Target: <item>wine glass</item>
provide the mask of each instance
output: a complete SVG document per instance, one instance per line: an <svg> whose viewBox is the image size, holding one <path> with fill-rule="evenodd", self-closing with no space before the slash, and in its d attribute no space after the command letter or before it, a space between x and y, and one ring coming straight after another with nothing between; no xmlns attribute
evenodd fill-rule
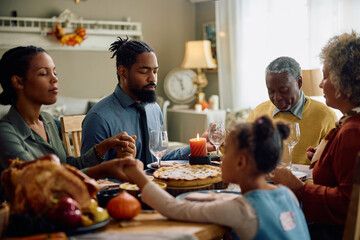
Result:
<svg viewBox="0 0 360 240"><path fill-rule="evenodd" d="M222 122L212 122L209 127L208 134L209 141L215 146L218 157L219 155L219 148L225 140L226 134L225 124Z"/></svg>
<svg viewBox="0 0 360 240"><path fill-rule="evenodd" d="M300 139L300 130L299 123L295 122L289 124L288 125L290 132L288 138L285 139L285 143L287 146L289 150L289 163L288 168L291 170L298 170L292 164L292 154L294 146L297 144Z"/></svg>
<svg viewBox="0 0 360 240"><path fill-rule="evenodd" d="M156 157L158 165L158 168L160 168L161 164L161 159L168 149L168 136L167 131L159 130L151 130L149 140L149 144L150 152Z"/></svg>

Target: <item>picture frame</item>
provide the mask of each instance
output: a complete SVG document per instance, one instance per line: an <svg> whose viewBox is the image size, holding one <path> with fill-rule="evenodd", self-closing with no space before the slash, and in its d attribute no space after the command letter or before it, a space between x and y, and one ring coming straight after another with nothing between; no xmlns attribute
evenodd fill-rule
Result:
<svg viewBox="0 0 360 240"><path fill-rule="evenodd" d="M217 62L217 58L216 43L216 28L215 21L210 21L212 22L207 22L203 24L203 39L205 40L209 40L211 43L211 48L212 56L215 61L215 63ZM215 69L207 69L207 71L218 71Z"/></svg>
<svg viewBox="0 0 360 240"><path fill-rule="evenodd" d="M216 28L215 21L211 22L207 22L203 24L203 39L205 40L209 40L211 43L211 51L212 55L215 60L217 59L216 52Z"/></svg>

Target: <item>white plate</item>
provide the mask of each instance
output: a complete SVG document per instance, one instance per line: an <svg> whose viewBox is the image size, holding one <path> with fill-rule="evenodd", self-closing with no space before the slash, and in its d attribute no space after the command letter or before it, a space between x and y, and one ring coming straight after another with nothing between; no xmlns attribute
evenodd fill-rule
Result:
<svg viewBox="0 0 360 240"><path fill-rule="evenodd" d="M303 172L299 171L291 170L292 173L298 178L302 181L305 181L311 178L311 175L308 173ZM266 181L269 183L273 183L273 181L268 179Z"/></svg>
<svg viewBox="0 0 360 240"><path fill-rule="evenodd" d="M310 178L310 174L304 172L292 170L292 173L301 180L305 181L306 180Z"/></svg>
<svg viewBox="0 0 360 240"><path fill-rule="evenodd" d="M198 190L200 191L196 191L188 192L184 193L177 196L176 199L181 200L186 200L185 197L190 194L193 193L203 193L207 194L207 193L224 194L224 193L235 194L240 195L241 193L241 192L225 190Z"/></svg>

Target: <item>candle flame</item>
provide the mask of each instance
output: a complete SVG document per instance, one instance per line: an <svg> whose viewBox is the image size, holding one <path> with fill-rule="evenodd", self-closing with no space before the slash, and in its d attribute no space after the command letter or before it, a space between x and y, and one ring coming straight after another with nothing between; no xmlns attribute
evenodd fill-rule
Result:
<svg viewBox="0 0 360 240"><path fill-rule="evenodd" d="M197 133L197 140L199 140L199 133Z"/></svg>

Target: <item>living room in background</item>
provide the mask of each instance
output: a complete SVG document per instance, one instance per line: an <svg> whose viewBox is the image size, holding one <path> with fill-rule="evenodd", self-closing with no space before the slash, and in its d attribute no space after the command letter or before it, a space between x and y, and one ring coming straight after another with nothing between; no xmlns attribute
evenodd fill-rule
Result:
<svg viewBox="0 0 360 240"><path fill-rule="evenodd" d="M318 55L328 39L336 34L350 30L360 31L360 2L343 0L323 1L298 0L294 1L280 0L228 0L216 2L216 23L218 30L217 40L218 70L220 90L220 102L223 108L236 109L254 107L261 102L268 100L267 90L265 84L265 67L274 59L281 56L289 56L295 58L300 64L303 69L321 68Z"/></svg>

